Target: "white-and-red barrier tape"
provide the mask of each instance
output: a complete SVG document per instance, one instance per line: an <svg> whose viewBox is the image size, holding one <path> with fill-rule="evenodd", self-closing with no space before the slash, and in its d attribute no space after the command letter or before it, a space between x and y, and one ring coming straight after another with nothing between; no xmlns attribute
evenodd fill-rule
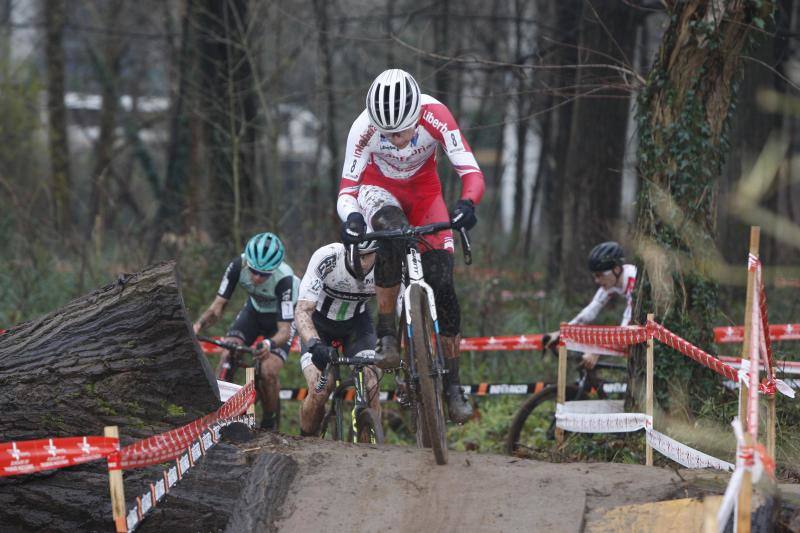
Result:
<svg viewBox="0 0 800 533"><path fill-rule="evenodd" d="M743 427L738 417L733 420L732 424L737 443L737 460L735 470L726 488L717 516L718 531L722 533L724 531L731 513L738 504L738 496L741 489L743 475L746 471L750 471L752 475L752 482L757 483L765 470L774 479L775 464L773 459L767 454L765 449L762 445L746 446Z"/></svg>
<svg viewBox="0 0 800 533"><path fill-rule="evenodd" d="M704 453L654 430L652 417L641 413L607 412L622 407L616 404L598 405L598 401L575 401L557 405L556 422L558 428L571 432L586 433L619 433L645 430L647 442L652 448L668 458L687 468L713 468L725 471L733 471L734 465ZM593 405L581 405L589 403Z"/></svg>
<svg viewBox="0 0 800 533"><path fill-rule="evenodd" d="M772 341L781 341L800 340L800 324L781 324L779 325L773 324L768 327L769 334ZM734 343L741 343L744 339L744 326L726 326L714 328L714 333L715 343L719 344Z"/></svg>
<svg viewBox="0 0 800 533"><path fill-rule="evenodd" d="M119 450L119 439L95 436L56 438L0 443L0 476L9 476L65 467L101 459L109 459L109 469L130 469L172 460L191 447L193 442L214 425L221 425L243 414L255 400L255 383L251 382L241 388L216 411L179 428L141 440Z"/></svg>
<svg viewBox="0 0 800 533"><path fill-rule="evenodd" d="M465 394L478 397L501 395L531 395L539 392L546 387L554 383L540 382L533 383L483 383L460 385ZM281 400L304 400L308 394L308 388L300 388L280 389L279 396ZM618 394L625 393L628 384L622 382L605 382L601 385L605 394ZM242 387L236 384L219 381L221 394L233 395ZM379 391L379 399L383 402L397 400L397 390ZM355 400L355 388L346 389L343 399L347 401Z"/></svg>
<svg viewBox="0 0 800 533"><path fill-rule="evenodd" d="M24 441L15 441L0 444L0 477L11 476L67 467L106 458L110 454L118 451L118 439L100 436L85 436L81 437L54 438Z"/></svg>
<svg viewBox="0 0 800 533"><path fill-rule="evenodd" d="M174 459L182 453L211 426L216 423L242 415L256 400L255 383L251 381L241 388L216 411L179 428L138 441L120 450L121 466L123 470L156 464Z"/></svg>
<svg viewBox="0 0 800 533"><path fill-rule="evenodd" d="M201 434L184 453L175 459L175 465L163 470L161 476L154 483L150 483L147 491L136 498L135 503L130 509L126 518L128 533L132 532L141 522L147 513L161 501L169 491L186 473L192 467L220 440L220 430L226 425L239 422L248 425L251 429L255 427L255 421L253 416L246 415L218 421Z"/></svg>

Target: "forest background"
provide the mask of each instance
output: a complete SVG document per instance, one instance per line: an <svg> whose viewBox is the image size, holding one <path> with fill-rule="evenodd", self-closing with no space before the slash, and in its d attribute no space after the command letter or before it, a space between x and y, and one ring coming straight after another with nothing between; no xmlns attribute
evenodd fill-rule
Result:
<svg viewBox="0 0 800 533"><path fill-rule="evenodd" d="M800 284L800 190L795 156L798 146L798 23L800 2L749 0L726 2L523 0L460 1L274 0L3 0L0 11L0 328L35 318L100 285L161 259L178 259L188 313L195 318L212 299L225 267L254 232L275 231L286 242L288 263L301 275L312 252L339 235L335 205L346 137L373 77L388 67L404 68L415 76L424 91L449 105L477 156L488 185L473 235L475 265L455 267L465 336L530 334L552 330L587 303L594 290L585 265L587 252L599 241L620 240L641 270L636 319L648 312L703 348L713 352L711 327L742 323L749 225L760 225L771 323L795 322ZM725 433L736 401L709 372L667 351L658 355L657 388L663 415L699 442L698 423ZM537 353L468 353L464 382L516 383L554 380L555 364ZM451 431L455 446L497 451L519 397L480 400L481 420ZM574 438L571 456L639 461L641 439ZM779 399L785 430L779 437L779 464L797 463L800 453L796 408ZM453 206L461 188L445 157L439 167L446 201ZM282 377L285 387L303 384L294 356ZM223 333L243 299L240 293L214 333ZM601 323L618 323L620 303L601 316ZM283 429L297 432L296 418L288 408ZM793 358L792 344L778 345L778 357ZM635 402L638 357L630 364Z"/></svg>

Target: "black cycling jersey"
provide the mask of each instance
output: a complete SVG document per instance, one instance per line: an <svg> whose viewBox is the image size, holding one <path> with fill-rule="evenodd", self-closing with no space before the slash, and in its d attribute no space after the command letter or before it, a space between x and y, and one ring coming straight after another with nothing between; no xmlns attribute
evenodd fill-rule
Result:
<svg viewBox="0 0 800 533"><path fill-rule="evenodd" d="M377 342L377 338L371 316L369 312L359 313L349 320L339 321L328 318L316 310L312 314L312 320L321 340L329 345L335 340L341 340L343 351L346 357L352 357L361 352L374 350ZM307 353L309 347L304 342L300 353Z"/></svg>

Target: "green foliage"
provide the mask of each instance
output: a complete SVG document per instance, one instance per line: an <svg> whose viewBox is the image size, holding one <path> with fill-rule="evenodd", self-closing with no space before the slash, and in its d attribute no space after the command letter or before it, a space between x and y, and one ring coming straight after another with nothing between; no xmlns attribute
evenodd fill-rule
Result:
<svg viewBox="0 0 800 533"><path fill-rule="evenodd" d="M642 179L638 216L642 241L651 242L666 252L666 260L675 263L671 271L674 299L666 304L653 298L653 272L645 272L640 281L642 288L637 306L643 313L655 311L660 322L694 344L708 350L712 345L712 329L721 319L718 313L718 286L701 265L703 254L714 247L714 209L716 181L729 150L727 137L733 106L725 110L725 116L714 116L707 104L711 98L719 98L720 83L733 83L729 101L735 101L736 85L742 70L734 72L730 80L722 81L724 56L732 51L718 49L726 26L707 19L692 20L688 25L688 35L682 34L680 11L686 5L677 3L660 52L639 99L637 122L639 130L639 168ZM658 399L668 410L679 405L690 413L696 411L707 398L721 395L715 375L670 349L658 346L656 354ZM678 39L691 39L694 45L681 41L681 52L700 64L692 73L682 72L672 62ZM663 193L667 194L672 204L680 209L680 214L664 207ZM682 258L689 258L684 267L678 266ZM692 62L675 62L684 68ZM681 405L685 398L690 405Z"/></svg>
<svg viewBox="0 0 800 533"><path fill-rule="evenodd" d="M183 416L186 414L184 409L180 406L168 402L165 406L165 411L169 417L174 417L178 418Z"/></svg>

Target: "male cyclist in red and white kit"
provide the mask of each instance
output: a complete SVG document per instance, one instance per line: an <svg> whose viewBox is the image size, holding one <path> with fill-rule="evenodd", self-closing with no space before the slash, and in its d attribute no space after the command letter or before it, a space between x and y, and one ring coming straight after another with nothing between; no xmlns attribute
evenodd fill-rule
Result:
<svg viewBox="0 0 800 533"><path fill-rule="evenodd" d="M471 229L477 222L475 208L484 193L484 177L470 148L448 108L433 97L422 93L413 77L403 70L391 69L383 72L373 82L367 94L366 108L353 123L349 133L337 206L338 213L343 221L342 240L345 244L356 243L367 230L395 229L405 225L420 225L450 221L454 229ZM460 387L459 371L460 311L453 281L453 233L448 230L423 237L431 249L421 249L426 282L433 288L439 316L442 345L447 370L445 391L450 419L461 424L470 418L472 410ZM382 356L384 368L399 364L399 349L395 321L395 306L400 284L403 258L403 243L386 241L379 246L375 270L376 289L378 302L377 349ZM437 172L437 150L441 146L462 181L460 198L452 211L448 213Z"/></svg>
<svg viewBox="0 0 800 533"><path fill-rule="evenodd" d="M591 250L588 260L588 266L595 282L599 287L590 303L584 307L568 324L591 324L603 308L616 294L625 298L625 306L620 326L626 326L630 323L632 312L633 291L635 286L637 270L635 265L625 263L623 248L616 242L610 241L598 244ZM583 357L583 366L590 370L597 364L598 354L585 353ZM548 346L555 344L559 337L559 330L548 334Z"/></svg>

